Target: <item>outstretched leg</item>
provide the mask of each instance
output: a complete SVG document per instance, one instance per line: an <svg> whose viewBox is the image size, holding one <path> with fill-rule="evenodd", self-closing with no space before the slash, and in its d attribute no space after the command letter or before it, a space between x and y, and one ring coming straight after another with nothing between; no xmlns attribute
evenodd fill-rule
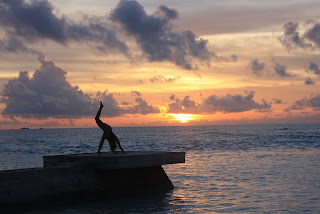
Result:
<svg viewBox="0 0 320 214"><path fill-rule="evenodd" d="M103 106L102 102L100 100L100 106L95 118L95 120L98 126L102 129L103 129L103 123L100 119L101 113Z"/></svg>

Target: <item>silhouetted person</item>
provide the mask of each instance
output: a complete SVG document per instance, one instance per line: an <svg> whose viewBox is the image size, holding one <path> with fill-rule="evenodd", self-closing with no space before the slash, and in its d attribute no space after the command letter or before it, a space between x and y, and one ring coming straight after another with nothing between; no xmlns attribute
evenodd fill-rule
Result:
<svg viewBox="0 0 320 214"><path fill-rule="evenodd" d="M118 146L124 154L124 151L120 144L120 142L116 135L112 132L112 129L108 124L104 123L100 120L101 111L103 107L103 105L101 101L100 102L100 107L96 115L95 119L97 124L104 132L100 142L98 152L96 153L100 154L101 149L106 138L109 142L110 148L111 151L115 153L116 152L115 150L117 147Z"/></svg>

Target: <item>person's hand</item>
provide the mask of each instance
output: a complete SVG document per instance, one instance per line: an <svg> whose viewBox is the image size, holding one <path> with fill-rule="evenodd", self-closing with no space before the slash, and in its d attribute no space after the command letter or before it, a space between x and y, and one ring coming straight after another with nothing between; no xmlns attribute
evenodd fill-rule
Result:
<svg viewBox="0 0 320 214"><path fill-rule="evenodd" d="M102 101L100 101L100 108L104 107L104 104L103 106Z"/></svg>

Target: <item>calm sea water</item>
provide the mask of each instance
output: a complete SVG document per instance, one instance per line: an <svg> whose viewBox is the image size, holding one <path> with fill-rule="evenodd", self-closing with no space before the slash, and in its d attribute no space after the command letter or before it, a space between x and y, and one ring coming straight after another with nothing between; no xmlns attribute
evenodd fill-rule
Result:
<svg viewBox="0 0 320 214"><path fill-rule="evenodd" d="M237 126L174 127L113 128L115 132L121 141L124 149L128 151L186 151L186 163L163 166L176 189L165 194L143 195L117 198L100 201L33 211L29 213L194 213L320 213L320 124L311 125L271 125ZM37 167L42 167L42 155L96 152L102 133L100 129L45 129L41 130L0 130L0 170ZM104 152L108 150L108 143L103 148Z"/></svg>

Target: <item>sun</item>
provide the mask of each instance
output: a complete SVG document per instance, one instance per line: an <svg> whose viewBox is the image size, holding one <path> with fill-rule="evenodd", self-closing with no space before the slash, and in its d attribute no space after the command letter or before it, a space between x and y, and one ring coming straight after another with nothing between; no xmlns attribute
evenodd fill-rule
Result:
<svg viewBox="0 0 320 214"><path fill-rule="evenodd" d="M194 119L192 114L171 114L175 119L176 120L180 122L181 123L185 123L189 122Z"/></svg>

